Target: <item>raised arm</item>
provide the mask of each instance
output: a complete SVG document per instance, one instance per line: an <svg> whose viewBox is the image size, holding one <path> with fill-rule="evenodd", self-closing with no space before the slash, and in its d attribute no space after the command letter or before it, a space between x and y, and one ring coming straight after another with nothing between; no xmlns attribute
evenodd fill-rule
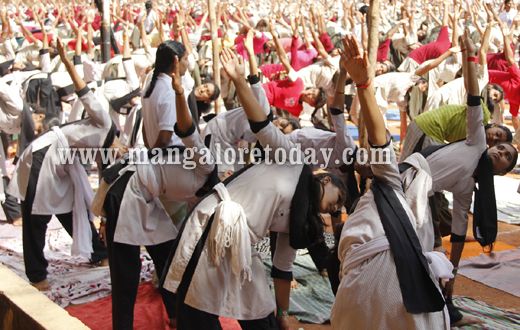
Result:
<svg viewBox="0 0 520 330"><path fill-rule="evenodd" d="M35 38L31 32L25 27L22 20L20 16L17 17L15 14L14 19L15 23L20 26L25 37L29 39L35 44L39 44L40 42L39 40Z"/></svg>
<svg viewBox="0 0 520 330"><path fill-rule="evenodd" d="M244 47L248 55L249 59L250 75L258 75L258 69L256 57L254 53L254 47L253 42L254 34L253 30L249 30L247 34L246 38L243 39Z"/></svg>
<svg viewBox="0 0 520 330"><path fill-rule="evenodd" d="M387 136L385 124L382 116L376 101L372 80L368 75L370 64L368 60L368 54L366 51L362 54L360 51L359 44L354 36L347 35L343 41L345 51L341 54L342 60L347 71L356 84L363 117L367 130L369 141L374 145L381 146L387 144Z"/></svg>
<svg viewBox="0 0 520 330"><path fill-rule="evenodd" d="M281 63L284 67L287 73L288 73L293 69L287 57L286 53L284 49L281 45L279 41L274 28L274 24L272 20L269 20L269 29L273 37L273 40Z"/></svg>
<svg viewBox="0 0 520 330"><path fill-rule="evenodd" d="M241 56L237 57L230 49L223 48L221 55L221 62L225 71L233 82L237 91L238 96L244 108L247 117L250 121L257 122L262 122L267 120L267 116L253 95L247 83L243 77L245 73L244 66L244 60Z"/></svg>
<svg viewBox="0 0 520 330"><path fill-rule="evenodd" d="M316 49L318 53L323 59L324 60L326 60L329 56L319 38L316 34L314 28L312 21L310 21L309 24L309 29L310 31L316 46Z"/></svg>
<svg viewBox="0 0 520 330"><path fill-rule="evenodd" d="M76 71L73 65L68 58L64 43L58 37L57 42L57 49L62 62L65 66L74 84L75 90L90 118L100 127L109 127L112 125L112 121L110 117L96 98Z"/></svg>
<svg viewBox="0 0 520 330"><path fill-rule="evenodd" d="M313 47L310 41L309 35L307 29L305 25L305 21L300 11L300 20L302 28L303 33L303 37L306 45L306 49L310 49Z"/></svg>
<svg viewBox="0 0 520 330"><path fill-rule="evenodd" d="M406 25L407 19L402 19L393 27L387 32L386 39L387 40L391 39L393 36L397 31L400 27L402 24L404 27L405 23Z"/></svg>
<svg viewBox="0 0 520 330"><path fill-rule="evenodd" d="M504 42L504 49L505 57L509 67L513 65L515 65L514 56L514 55L510 46L511 42L510 36L508 32L507 23L502 23L502 31Z"/></svg>
<svg viewBox="0 0 520 330"><path fill-rule="evenodd" d="M488 23L485 30L483 35L482 40L481 46L479 50L479 65L483 66L487 64L487 56L489 45L491 30L494 25L498 23L494 21Z"/></svg>
<svg viewBox="0 0 520 330"><path fill-rule="evenodd" d="M415 75L420 76L424 75L425 74L429 71L435 68L439 65L450 56L461 51L459 46L451 48L449 50L439 57L426 65L422 67L421 67L415 71Z"/></svg>
<svg viewBox="0 0 520 330"><path fill-rule="evenodd" d="M181 76L179 73L179 67L178 58L179 57L175 56L174 63L174 73L171 75L172 79L172 88L174 89L176 96L176 108L177 120L176 125L178 130L182 135L186 135L192 127L193 125L191 114L186 103L186 100L184 96L184 90L182 86L181 80Z"/></svg>

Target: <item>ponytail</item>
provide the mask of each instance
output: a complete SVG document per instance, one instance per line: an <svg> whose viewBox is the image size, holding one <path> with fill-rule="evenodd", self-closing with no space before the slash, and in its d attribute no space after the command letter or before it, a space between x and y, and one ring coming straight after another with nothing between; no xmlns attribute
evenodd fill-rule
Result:
<svg viewBox="0 0 520 330"><path fill-rule="evenodd" d="M148 98L152 93L154 89L157 79L160 73L167 73L172 71L175 57L177 56L180 63L182 58L185 54L186 50L185 46L181 43L173 40L167 40L160 44L157 50L156 56L155 67L151 82L147 91L144 98Z"/></svg>

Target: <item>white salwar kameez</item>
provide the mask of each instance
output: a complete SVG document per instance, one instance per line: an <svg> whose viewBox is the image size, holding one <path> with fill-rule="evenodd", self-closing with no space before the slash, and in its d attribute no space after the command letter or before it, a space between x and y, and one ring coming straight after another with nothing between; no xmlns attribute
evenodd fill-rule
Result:
<svg viewBox="0 0 520 330"><path fill-rule="evenodd" d="M404 305L400 286L393 254L391 250L386 250L366 260L346 272L340 272L341 281L331 313L331 323L334 329L450 329L446 306L441 312L412 314L407 312ZM347 267L343 264L351 251L378 238L386 236L374 199L373 191L369 190L360 200L355 211L347 220L344 225L338 249L338 255L342 265L342 269ZM375 177L392 187L416 230L417 226L413 213L405 199L402 187L401 180L394 151L391 147L386 147L391 156L389 164L374 164L384 159L371 159L372 169ZM435 278L430 269L431 280L438 285Z"/></svg>

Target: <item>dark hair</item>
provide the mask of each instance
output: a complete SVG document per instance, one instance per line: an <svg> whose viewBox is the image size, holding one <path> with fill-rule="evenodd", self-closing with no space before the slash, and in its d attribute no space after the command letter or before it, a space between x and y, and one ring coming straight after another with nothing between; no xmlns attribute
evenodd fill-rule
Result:
<svg viewBox="0 0 520 330"><path fill-rule="evenodd" d="M501 93L501 97L495 102L499 102L503 100L504 98L504 91L502 87L498 85L493 83L489 83L488 85L487 83L487 89L488 95L491 88L495 89L496 90ZM489 109L490 111L492 110L490 109Z"/></svg>
<svg viewBox="0 0 520 330"><path fill-rule="evenodd" d="M147 16L149 16L152 9L153 5L152 1L146 1L145 5Z"/></svg>
<svg viewBox="0 0 520 330"><path fill-rule="evenodd" d="M511 131L506 126L490 124L488 124L485 126L485 130L489 129L490 128L497 127L502 129L506 135L506 142L512 142L513 137Z"/></svg>
<svg viewBox="0 0 520 330"><path fill-rule="evenodd" d="M48 130L49 129L54 126L59 126L61 123L61 121L58 115L51 113L49 113L45 115L45 116L42 120L42 126L44 131Z"/></svg>
<svg viewBox="0 0 520 330"><path fill-rule="evenodd" d="M293 118L286 118L289 124L293 129L293 130L300 129L301 127L301 126L298 120Z"/></svg>
<svg viewBox="0 0 520 330"><path fill-rule="evenodd" d="M211 74L207 73L201 73L200 76L202 83L205 83L210 80L213 81L213 76Z"/></svg>
<svg viewBox="0 0 520 330"><path fill-rule="evenodd" d="M428 81L426 79L422 78L420 78L415 84L415 86L417 86L422 83L428 83Z"/></svg>
<svg viewBox="0 0 520 330"><path fill-rule="evenodd" d="M307 222L308 227L308 232L315 235L315 240L318 241L321 233L321 228L328 225L324 221L319 210L319 205L323 197L324 191L324 185L322 181L325 177L330 177L332 184L339 188L342 195L342 199L343 203L341 204L342 206L347 198L348 200L348 193L346 188L342 181L335 175L330 173L319 173L314 175L314 184L310 185L311 189L310 193L313 197L311 201L309 207L309 214L308 219L312 221Z"/></svg>
<svg viewBox="0 0 520 330"><path fill-rule="evenodd" d="M512 1L510 0L505 0L504 3L505 4L507 4Z"/></svg>
<svg viewBox="0 0 520 330"><path fill-rule="evenodd" d="M148 98L152 93L156 83L158 77L160 73L164 73L168 72L174 63L175 57L177 55L179 62L184 55L186 50L185 46L181 43L173 40L168 40L161 43L158 48L156 55L156 60L154 66L154 72L148 89L145 94L144 98Z"/></svg>
<svg viewBox="0 0 520 330"><path fill-rule="evenodd" d="M322 181L324 179L328 176L331 180L331 183L336 187L339 189L341 196L341 200L340 205L344 205L350 198L346 187L342 180L337 176L331 173L318 173L314 175L315 179L318 180L321 186L321 194L319 194L320 197L318 201L318 205L320 203L323 197L324 187Z"/></svg>
<svg viewBox="0 0 520 330"><path fill-rule="evenodd" d="M513 170L517 163L518 159L518 153L517 149L513 146L511 142L505 142L501 144L506 144L510 145L513 149L515 153L514 154L513 159L510 165L506 168L506 172L509 172Z"/></svg>
<svg viewBox="0 0 520 330"><path fill-rule="evenodd" d="M220 94L220 90L217 84L212 80L207 80L209 81L204 81L204 83L209 83L213 84L214 88L214 92L210 98L211 101L215 101L219 96Z"/></svg>
<svg viewBox="0 0 520 330"><path fill-rule="evenodd" d="M320 88L315 88L319 90L319 93L317 99L316 98L315 103L314 107L316 108L320 108L327 104L328 98L328 96L324 88L322 87L318 87Z"/></svg>

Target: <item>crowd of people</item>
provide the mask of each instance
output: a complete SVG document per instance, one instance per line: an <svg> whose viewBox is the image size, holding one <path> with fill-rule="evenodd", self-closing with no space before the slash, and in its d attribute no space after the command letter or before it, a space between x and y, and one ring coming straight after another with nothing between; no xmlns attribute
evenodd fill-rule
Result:
<svg viewBox="0 0 520 330"><path fill-rule="evenodd" d="M516 54L519 48L520 18L515 0L465 1L454 0L380 1L377 61L371 64L368 58L370 21L368 1L215 1L216 26L210 25L208 6L205 1L112 1L109 12L111 59L103 63L101 2L47 0L36 2L13 0L0 6L1 33L0 56L0 139L1 205L10 224L23 227L23 247L26 276L41 291L51 290L44 250L47 224L54 214L73 239L72 254L85 256L94 264L110 267L112 290L112 320L114 329L132 329L141 266L140 249L144 245L154 262L160 293L173 329L220 329L219 316L237 319L243 329L289 329L289 301L291 290L298 290L291 271L298 249L307 248L319 273L329 278L336 299L330 315L333 329L437 329L482 322L460 313L451 301L459 263L466 241L474 239L490 251L496 238L497 216L493 176L510 173L517 164L519 132L520 76ZM369 141L368 161L347 128L347 119L358 125L362 116ZM271 238L272 269L268 275L254 246L267 235ZM400 110L400 143L393 141L385 116L392 106ZM337 243L331 250L324 241L325 214L329 214ZM67 163L62 154L78 150L96 151L90 159L73 155ZM92 167L99 172L99 187L94 195L88 176ZM5 161L13 156L16 168L9 177ZM281 155L295 154L308 161L279 160ZM443 248L441 238L451 234L451 252ZM473 212L473 237L468 236L468 212ZM453 211L444 195L444 190L453 193ZM508 111L512 118L513 133L503 117ZM272 277L275 295L271 294L267 277ZM94 226L94 216L102 218L99 229ZM219 79L215 79L214 62L219 66ZM213 58L213 47L218 47L220 58ZM216 43L211 37L212 29L218 29ZM309 149L317 156L308 162ZM140 162L131 161L139 153Z"/></svg>

